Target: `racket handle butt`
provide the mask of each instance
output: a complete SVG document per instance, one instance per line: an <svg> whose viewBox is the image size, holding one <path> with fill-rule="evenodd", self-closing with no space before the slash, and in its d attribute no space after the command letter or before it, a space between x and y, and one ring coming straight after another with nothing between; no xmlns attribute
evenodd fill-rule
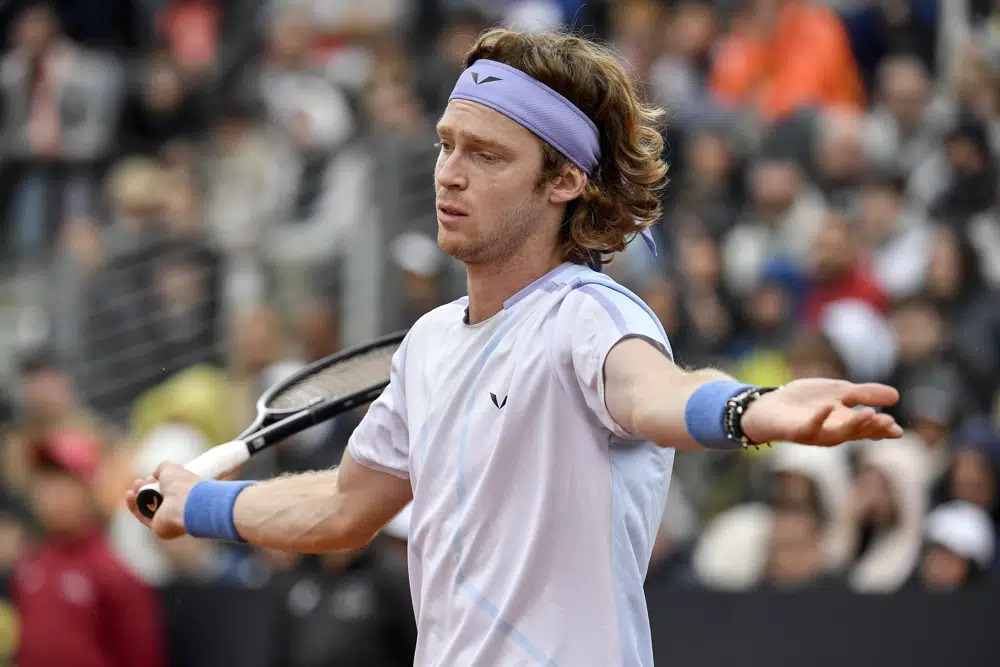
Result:
<svg viewBox="0 0 1000 667"><path fill-rule="evenodd" d="M142 486L136 496L136 505L139 512L147 519L152 519L163 502L163 496L160 490L158 483L153 483Z"/></svg>

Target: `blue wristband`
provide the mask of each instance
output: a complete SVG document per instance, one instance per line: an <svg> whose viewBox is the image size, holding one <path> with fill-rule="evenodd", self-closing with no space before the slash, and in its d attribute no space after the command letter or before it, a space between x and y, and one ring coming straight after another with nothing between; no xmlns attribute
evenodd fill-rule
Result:
<svg viewBox="0 0 1000 667"><path fill-rule="evenodd" d="M727 450L742 449L742 442L728 437L725 424L725 414L727 401L743 391L754 386L733 381L721 380L707 383L698 388L688 399L685 409L685 420L688 433L697 442L708 449Z"/></svg>
<svg viewBox="0 0 1000 667"><path fill-rule="evenodd" d="M204 480L196 483L189 493L184 508L184 522L185 530L194 537L219 539L234 542L244 542L235 527L233 516L233 508L238 495L248 486L253 485L253 481L224 481Z"/></svg>

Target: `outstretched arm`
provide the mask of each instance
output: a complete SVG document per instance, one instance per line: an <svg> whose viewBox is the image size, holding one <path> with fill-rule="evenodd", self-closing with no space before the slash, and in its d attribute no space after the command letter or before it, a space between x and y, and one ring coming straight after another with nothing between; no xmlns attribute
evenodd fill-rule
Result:
<svg viewBox="0 0 1000 667"><path fill-rule="evenodd" d="M617 423L629 433L663 446L689 450L705 449L689 434L685 424L685 412L687 401L697 388L709 382L733 380L730 376L713 369L686 371L676 365L660 351L641 338L629 338L618 343L608 355L605 364L605 394L608 411Z"/></svg>
<svg viewBox="0 0 1000 667"><path fill-rule="evenodd" d="M291 552L316 553L358 548L363 546L413 498L409 480L360 465L346 452L340 465L334 470L285 476L233 490L238 493L232 506L232 536L268 548ZM139 487L150 480L139 480L127 495L127 502L131 511L161 537L167 539L185 534L190 529L191 517L185 525L185 509L191 489L202 480L179 465L162 464L155 474L165 499L151 522L136 511L135 497Z"/></svg>
<svg viewBox="0 0 1000 667"><path fill-rule="evenodd" d="M724 442L706 443L692 435L692 431L709 431L721 424L725 399L714 388L726 388L718 382L737 383L727 375L712 369L688 371L682 369L641 337L621 340L608 354L604 366L605 398L608 412L621 427L636 437L649 440L662 446L683 449L728 448ZM841 380L809 379L792 382L776 391L765 394L751 404L742 418L743 431L755 443L786 441L812 445L833 446L850 440L896 438L903 432L889 415L879 413L873 408L894 405L899 398L896 389L878 384L855 384ZM709 425L692 423L706 418L713 421Z"/></svg>

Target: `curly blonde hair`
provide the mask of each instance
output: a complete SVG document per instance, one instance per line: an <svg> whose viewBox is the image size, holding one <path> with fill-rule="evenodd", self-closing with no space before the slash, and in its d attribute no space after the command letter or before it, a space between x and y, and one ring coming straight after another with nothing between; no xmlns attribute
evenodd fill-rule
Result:
<svg viewBox="0 0 1000 667"><path fill-rule="evenodd" d="M601 160L580 197L568 206L559 237L562 260L583 264L604 256L622 251L632 238L657 220L661 211L660 193L667 183L667 166L663 159L662 110L645 103L616 57L609 50L580 36L561 32L521 33L500 27L483 32L464 59L466 68L481 59L493 60L518 69L555 90L579 108L595 123L600 135ZM557 176L569 161L549 144L543 142L542 182Z"/></svg>

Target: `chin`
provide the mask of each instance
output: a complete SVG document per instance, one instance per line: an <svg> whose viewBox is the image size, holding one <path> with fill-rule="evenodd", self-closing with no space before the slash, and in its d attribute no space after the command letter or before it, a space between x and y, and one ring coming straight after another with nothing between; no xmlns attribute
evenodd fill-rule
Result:
<svg viewBox="0 0 1000 667"><path fill-rule="evenodd" d="M476 243L465 234L456 230L449 230L444 228L439 225L437 238L439 247L446 253L454 258L464 262L472 260L478 255L480 249L479 244Z"/></svg>

